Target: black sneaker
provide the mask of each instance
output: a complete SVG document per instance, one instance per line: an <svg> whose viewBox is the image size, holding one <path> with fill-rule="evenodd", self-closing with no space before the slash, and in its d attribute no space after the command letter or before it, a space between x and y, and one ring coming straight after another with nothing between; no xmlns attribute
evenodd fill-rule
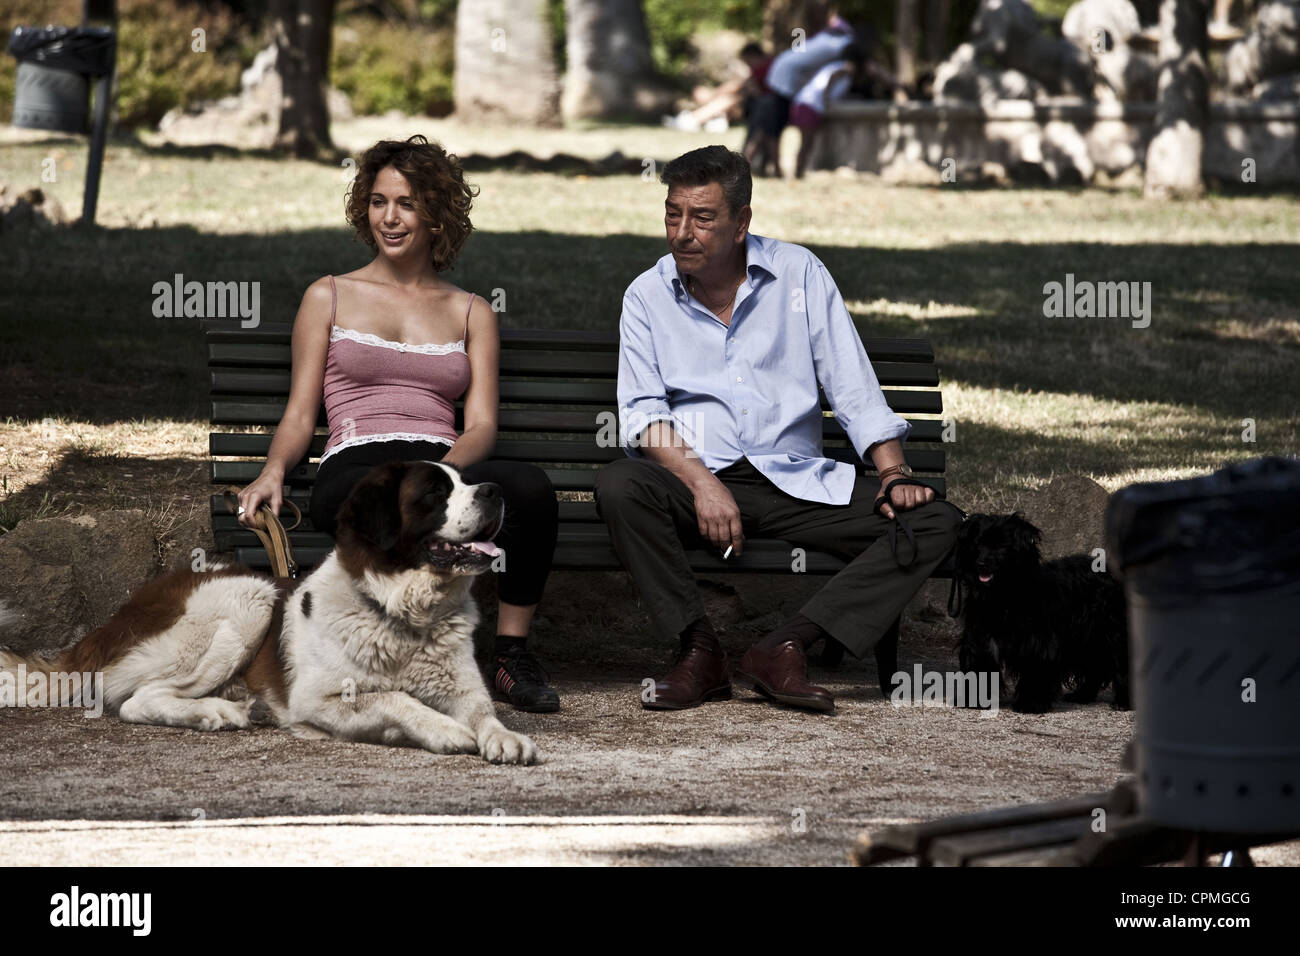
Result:
<svg viewBox="0 0 1300 956"><path fill-rule="evenodd" d="M560 707L558 693L548 685L548 678L537 659L525 649L516 647L496 656L493 685L499 699L507 701L517 709L528 712L545 713L558 711Z"/></svg>

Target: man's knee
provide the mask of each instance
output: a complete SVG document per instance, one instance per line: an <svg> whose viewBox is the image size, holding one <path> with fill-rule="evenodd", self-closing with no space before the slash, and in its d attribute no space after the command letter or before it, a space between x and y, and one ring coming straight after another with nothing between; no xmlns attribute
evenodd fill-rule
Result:
<svg viewBox="0 0 1300 956"><path fill-rule="evenodd" d="M927 534L946 549L954 545L963 519L958 509L945 502L936 500L923 505L918 511L925 523Z"/></svg>

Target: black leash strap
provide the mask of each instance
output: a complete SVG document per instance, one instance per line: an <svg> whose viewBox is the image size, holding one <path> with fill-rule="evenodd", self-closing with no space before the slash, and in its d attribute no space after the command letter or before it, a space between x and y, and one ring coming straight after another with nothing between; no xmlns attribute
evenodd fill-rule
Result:
<svg viewBox="0 0 1300 956"><path fill-rule="evenodd" d="M951 582L947 605L947 612L950 617L955 618L960 616L962 609L964 593L960 581L960 575L954 574Z"/></svg>
<svg viewBox="0 0 1300 956"><path fill-rule="evenodd" d="M934 491L936 500L955 510L964 521L966 513L946 499L944 494L926 483L912 478L901 477L893 480L884 486L882 495L875 502L872 512L884 518L883 507L887 502L895 513L890 522L888 532L891 551L899 567L905 570L910 569L915 562L918 552L914 533L908 524L902 520L897 508L891 501L892 488L898 485L911 485L929 488ZM911 558L905 563L899 559L897 543L900 528L911 547ZM951 614L953 596L950 591L949 608ZM960 595L958 595L958 606L960 606Z"/></svg>

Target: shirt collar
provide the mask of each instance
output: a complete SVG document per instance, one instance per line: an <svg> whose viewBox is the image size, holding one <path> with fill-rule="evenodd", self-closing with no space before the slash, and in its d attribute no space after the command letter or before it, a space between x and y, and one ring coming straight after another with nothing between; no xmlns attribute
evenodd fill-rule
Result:
<svg viewBox="0 0 1300 956"><path fill-rule="evenodd" d="M752 288L756 278L756 271L764 272L775 279L776 274L768 247L769 240L748 232L746 239L746 270ZM676 298L680 298L687 293L677 269L675 261L670 253L659 261L659 273Z"/></svg>

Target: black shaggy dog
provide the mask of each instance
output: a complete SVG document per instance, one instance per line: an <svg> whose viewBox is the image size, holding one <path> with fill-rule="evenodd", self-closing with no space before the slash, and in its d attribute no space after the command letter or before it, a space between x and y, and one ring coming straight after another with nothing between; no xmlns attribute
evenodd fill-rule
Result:
<svg viewBox="0 0 1300 956"><path fill-rule="evenodd" d="M1114 708L1129 709L1129 656L1125 600L1121 585L1107 573L1092 570L1093 558L1079 554L1044 563L1039 550L1041 531L1018 514L1004 516L971 514L960 529L955 550L957 586L965 591L964 628L958 651L961 671L998 671L1015 684L1014 711L1040 713L1048 711L1064 687L1066 701L1091 703L1105 685L1114 684Z"/></svg>

